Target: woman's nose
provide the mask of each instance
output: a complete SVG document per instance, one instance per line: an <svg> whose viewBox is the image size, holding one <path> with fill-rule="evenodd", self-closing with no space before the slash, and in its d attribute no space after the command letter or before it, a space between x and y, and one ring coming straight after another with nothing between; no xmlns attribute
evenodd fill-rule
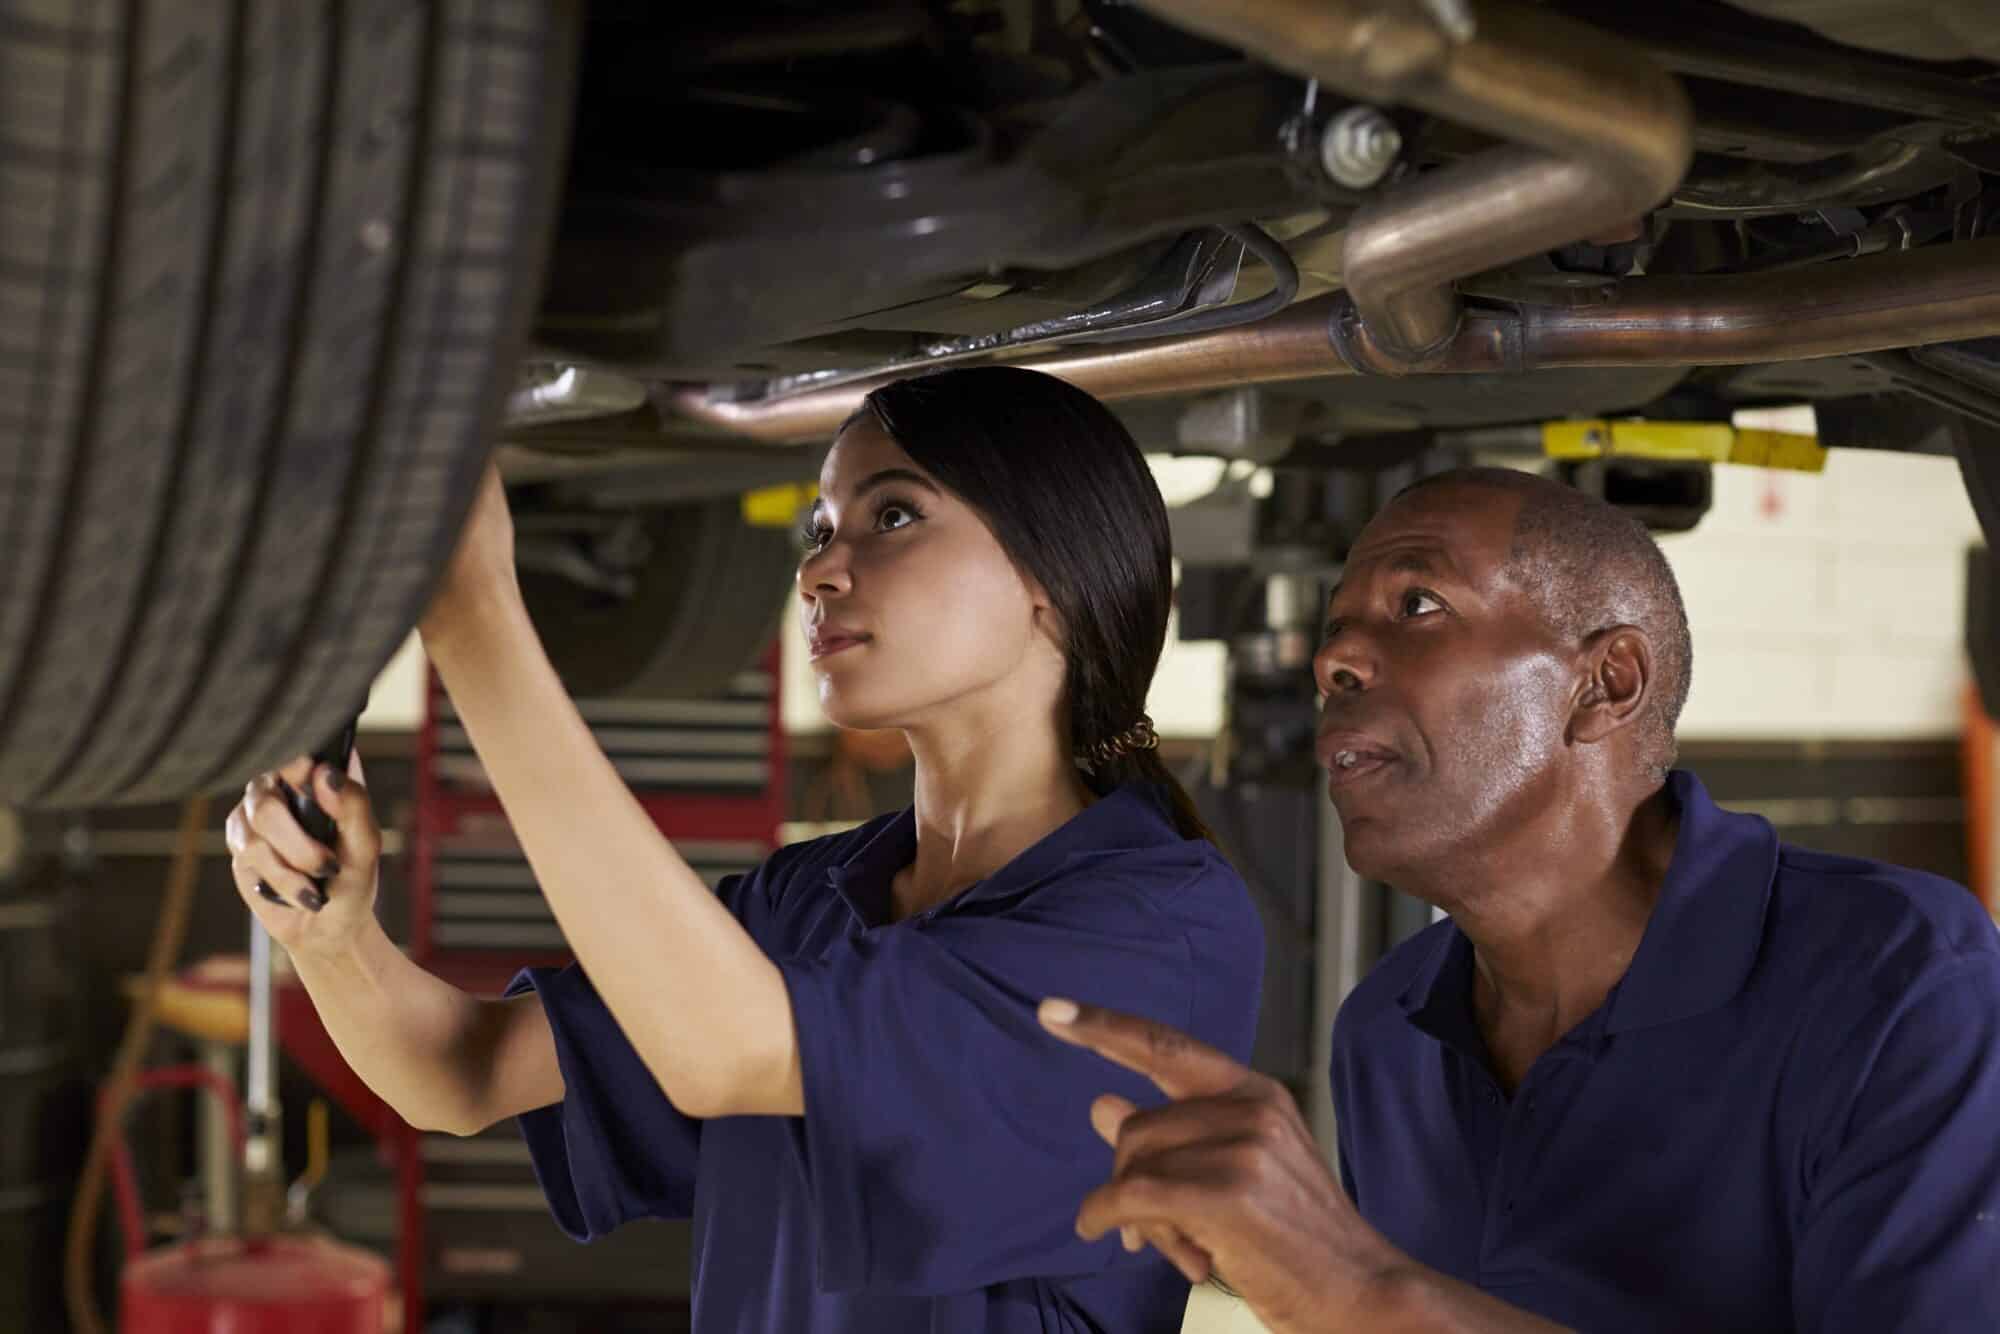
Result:
<svg viewBox="0 0 2000 1334"><path fill-rule="evenodd" d="M799 568L798 581L801 596L808 601L823 597L841 597L851 590L851 571L844 553L837 542L830 543L805 557Z"/></svg>

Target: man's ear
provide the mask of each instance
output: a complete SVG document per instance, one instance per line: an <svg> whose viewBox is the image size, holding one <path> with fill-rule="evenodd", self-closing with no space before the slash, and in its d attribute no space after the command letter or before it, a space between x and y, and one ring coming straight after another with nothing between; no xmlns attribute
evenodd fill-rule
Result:
<svg viewBox="0 0 2000 1334"><path fill-rule="evenodd" d="M1637 719L1653 686L1655 661L1652 646L1643 629L1623 624L1596 633L1584 644L1583 659L1585 673L1573 707L1570 731L1573 740L1596 744Z"/></svg>

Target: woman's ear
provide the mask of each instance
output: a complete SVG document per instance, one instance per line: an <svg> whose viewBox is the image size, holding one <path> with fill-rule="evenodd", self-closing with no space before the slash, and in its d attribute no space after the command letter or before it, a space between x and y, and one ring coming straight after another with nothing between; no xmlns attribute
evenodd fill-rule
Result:
<svg viewBox="0 0 2000 1334"><path fill-rule="evenodd" d="M1032 625L1037 635L1061 655L1067 655L1068 634L1063 619L1051 603L1039 599L1031 604Z"/></svg>
<svg viewBox="0 0 2000 1334"><path fill-rule="evenodd" d="M1654 657L1651 643L1645 632L1636 626L1620 625L1601 631L1585 643L1583 661L1585 671L1572 708L1570 735L1577 741L1596 744L1634 722L1641 714L1653 683Z"/></svg>

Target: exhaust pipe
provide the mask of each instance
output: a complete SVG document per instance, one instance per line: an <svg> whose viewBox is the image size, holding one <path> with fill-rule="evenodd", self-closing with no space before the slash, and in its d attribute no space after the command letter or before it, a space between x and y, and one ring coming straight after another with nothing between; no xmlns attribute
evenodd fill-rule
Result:
<svg viewBox="0 0 2000 1334"><path fill-rule="evenodd" d="M1258 324L1156 343L1057 353L1013 362L1060 376L1108 401L1349 374L1516 372L1554 367L1736 364L1854 354L2000 333L2000 239L1950 245L1790 271L1720 277L1631 279L1605 304L1465 313L1455 280L1611 229L1644 213L1678 185L1692 153L1690 110L1676 80L1652 67L1641 50L1593 28L1496 0L1473 14L1458 0L1139 0L1159 16L1370 101L1406 104L1514 141L1392 189L1351 219L1342 251L1346 293L1302 303ZM695 385L674 391L663 406L673 415L769 443L802 443L831 435L886 376L770 399L725 399Z"/></svg>
<svg viewBox="0 0 2000 1334"><path fill-rule="evenodd" d="M1471 313L1449 345L1415 369L1425 373L1513 373L1552 368L1747 364L1862 354L1925 344L2000 335L2000 237L1827 263L1812 268L1741 275L1639 278L1624 281L1612 301L1575 308L1538 307ZM1301 303L1260 323L1187 338L1055 354L1010 362L1056 375L1108 401L1373 372L1377 367L1360 303L1343 293ZM898 374L770 399L718 400L703 386L679 386L662 403L667 415L772 445L825 441L852 414L868 391Z"/></svg>
<svg viewBox="0 0 2000 1334"><path fill-rule="evenodd" d="M1687 366L1753 364L1861 354L2000 335L2000 236L1826 264L1801 270L1695 277L1659 277L1625 281L1610 303L1569 308L1534 307L1471 317L1437 370L1495 372L1567 367ZM1352 315L1332 326L1336 344L1342 346L1355 321Z"/></svg>
<svg viewBox="0 0 2000 1334"><path fill-rule="evenodd" d="M1362 321L1360 344L1382 372L1413 370L1449 345L1462 320L1455 280L1601 233L1638 217L1675 189L1692 158L1690 107L1676 80L1653 66L1642 50L1598 29L1516 5L1484 2L1474 14L1459 0L1237 0L1140 0L1142 7L1169 21L1366 100L1411 106L1513 142L1393 188L1357 212L1347 228L1342 273Z"/></svg>

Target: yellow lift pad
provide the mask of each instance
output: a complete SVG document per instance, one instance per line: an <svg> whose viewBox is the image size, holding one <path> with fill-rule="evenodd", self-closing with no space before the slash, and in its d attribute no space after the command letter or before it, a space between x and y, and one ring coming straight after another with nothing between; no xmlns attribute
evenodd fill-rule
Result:
<svg viewBox="0 0 2000 1334"><path fill-rule="evenodd" d="M817 485L811 483L777 485L743 493L741 499L743 521L753 527L789 528L799 523L805 510L818 495Z"/></svg>
<svg viewBox="0 0 2000 1334"><path fill-rule="evenodd" d="M1626 457L1676 461L1727 463L1764 468L1811 472L1823 471L1828 452L1813 435L1757 429L1740 429L1728 423L1634 420L1576 420L1545 423L1542 428L1543 449L1547 457L1563 460L1584 460L1605 457Z"/></svg>

